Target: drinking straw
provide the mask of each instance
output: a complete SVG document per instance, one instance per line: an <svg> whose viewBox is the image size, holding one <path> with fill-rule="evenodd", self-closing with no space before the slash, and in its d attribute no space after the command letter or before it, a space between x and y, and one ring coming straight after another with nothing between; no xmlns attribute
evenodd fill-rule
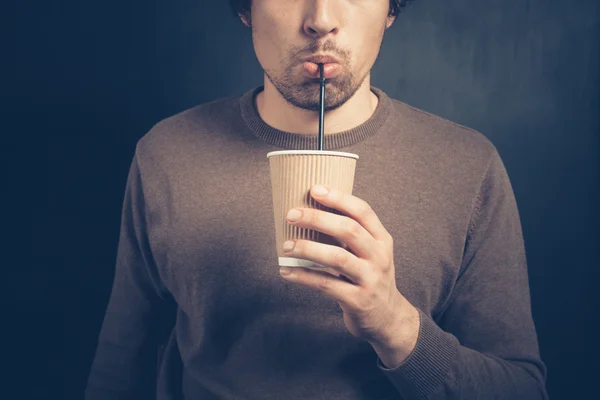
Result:
<svg viewBox="0 0 600 400"><path fill-rule="evenodd" d="M319 120L318 143L318 150L324 150L324 114L325 92L324 64L319 62L320 80L320 109Z"/></svg>

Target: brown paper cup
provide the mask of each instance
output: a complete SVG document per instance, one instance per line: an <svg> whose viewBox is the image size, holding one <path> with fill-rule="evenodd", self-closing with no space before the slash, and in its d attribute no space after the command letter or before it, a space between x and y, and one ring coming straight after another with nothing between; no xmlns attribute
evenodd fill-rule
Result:
<svg viewBox="0 0 600 400"><path fill-rule="evenodd" d="M314 150L289 150L271 152L267 154L270 166L277 252L279 266L300 267L326 271L338 275L332 270L312 261L289 257L283 253L282 246L285 241L297 239L311 240L322 243L343 246L343 243L338 242L335 238L318 231L296 227L287 223L286 216L289 210L293 208L311 208L323 210L337 214L341 212L324 206L314 200L310 194L310 189L316 184L321 184L351 194L353 188L355 171L358 155L350 153Z"/></svg>

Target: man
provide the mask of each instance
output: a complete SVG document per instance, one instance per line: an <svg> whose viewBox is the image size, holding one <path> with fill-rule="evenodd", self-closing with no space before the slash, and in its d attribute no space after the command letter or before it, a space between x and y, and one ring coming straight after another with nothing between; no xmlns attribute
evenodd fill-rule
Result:
<svg viewBox="0 0 600 400"><path fill-rule="evenodd" d="M264 85L242 95L201 105L158 123L137 145L127 183L115 279L86 393L88 399L140 398L144 358L160 340L159 327L171 329L159 366L157 397L195 399L545 399L545 368L539 356L537 338L531 315L526 260L519 216L509 178L495 147L479 133L421 111L388 97L382 90L370 86L370 70L377 56L385 30L391 26L402 5L399 1L380 0L360 1L324 0L302 1L259 0L231 2L237 15L252 31L254 47L265 76ZM353 195L317 185L310 193L319 202L341 212L336 214L301 208L287 215L290 224L320 230L347 244L344 248L300 240L285 245L289 255L322 263L344 276L300 268L277 272L267 152L280 149L317 149L319 90L317 63L324 61L327 86L324 148L359 154ZM165 323L161 315L176 314L174 328Z"/></svg>

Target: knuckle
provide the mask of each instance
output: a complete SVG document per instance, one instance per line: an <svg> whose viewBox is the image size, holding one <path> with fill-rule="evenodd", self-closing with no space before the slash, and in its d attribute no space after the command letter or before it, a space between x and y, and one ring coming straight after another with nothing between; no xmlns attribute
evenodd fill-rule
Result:
<svg viewBox="0 0 600 400"><path fill-rule="evenodd" d="M303 240L295 240L294 248L293 249L293 253L297 254L298 255L302 254L304 249L305 249L305 244Z"/></svg>
<svg viewBox="0 0 600 400"><path fill-rule="evenodd" d="M382 259L383 270L386 271L390 269L393 263L393 257L387 252L383 254Z"/></svg>
<svg viewBox="0 0 600 400"><path fill-rule="evenodd" d="M381 262L382 263L387 265L392 259L392 256L387 248L383 246L378 246L377 253L378 258Z"/></svg>
<svg viewBox="0 0 600 400"><path fill-rule="evenodd" d="M387 241L392 248L393 248L394 242L394 240L392 236L390 235L392 234L387 233Z"/></svg>
<svg viewBox="0 0 600 400"><path fill-rule="evenodd" d="M344 250L340 248L339 251L334 252L334 265L340 266L344 266L347 264L348 260L348 253Z"/></svg>
<svg viewBox="0 0 600 400"><path fill-rule="evenodd" d="M320 210L314 210L311 212L311 216L310 218L312 223L317 226L322 222L323 216L323 212Z"/></svg>
<svg viewBox="0 0 600 400"><path fill-rule="evenodd" d="M372 292L368 290L364 290L366 291L363 291L363 295L359 297L359 299L357 302L358 309L364 312L368 311L372 308L373 300Z"/></svg>
<svg viewBox="0 0 600 400"><path fill-rule="evenodd" d="M348 235L352 238L359 238L361 235L362 231L362 227L355 221L349 221L346 228Z"/></svg>
<svg viewBox="0 0 600 400"><path fill-rule="evenodd" d="M319 282L318 284L321 289L328 289L331 283L331 278L329 273L325 273L319 280Z"/></svg>
<svg viewBox="0 0 600 400"><path fill-rule="evenodd" d="M391 266L391 262L387 259L385 259L382 265L382 271L384 272L388 272L390 270Z"/></svg>
<svg viewBox="0 0 600 400"><path fill-rule="evenodd" d="M375 212L373 210L372 208L367 202L363 202L360 208L360 213L364 215L369 215Z"/></svg>

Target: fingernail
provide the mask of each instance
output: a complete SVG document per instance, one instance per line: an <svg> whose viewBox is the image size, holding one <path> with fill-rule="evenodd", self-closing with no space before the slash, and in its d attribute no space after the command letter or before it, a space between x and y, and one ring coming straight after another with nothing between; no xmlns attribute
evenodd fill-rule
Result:
<svg viewBox="0 0 600 400"><path fill-rule="evenodd" d="M289 221L293 222L298 220L302 217L302 213L301 211L296 209L293 209L289 211L286 217L288 221Z"/></svg>
<svg viewBox="0 0 600 400"><path fill-rule="evenodd" d="M285 267L280 267L280 274L283 275L288 275L291 273L291 269L292 268L288 267L283 266Z"/></svg>
<svg viewBox="0 0 600 400"><path fill-rule="evenodd" d="M315 185L312 190L315 195L320 196L324 196L328 194L328 190L325 186L319 185Z"/></svg>
<svg viewBox="0 0 600 400"><path fill-rule="evenodd" d="M293 250L295 243L294 241L286 241L285 243L284 241L283 248L284 252L289 252L292 250Z"/></svg>

